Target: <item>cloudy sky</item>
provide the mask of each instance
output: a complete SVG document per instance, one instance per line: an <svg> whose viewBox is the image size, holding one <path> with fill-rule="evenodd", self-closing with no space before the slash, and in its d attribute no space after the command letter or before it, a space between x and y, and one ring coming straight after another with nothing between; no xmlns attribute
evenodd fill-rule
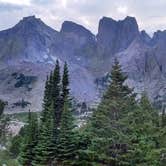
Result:
<svg viewBox="0 0 166 166"><path fill-rule="evenodd" d="M8 28L14 25L23 17L31 15L36 15L36 17L40 17L45 23L53 27L54 29L59 30L63 21L68 20L74 21L85 26L93 32L95 33L97 32L98 24L99 19L103 16L111 17L115 19L124 19L127 15L136 17L140 29L144 29L150 34L151 34L158 29L166 29L166 0L0 0L0 30Z"/></svg>

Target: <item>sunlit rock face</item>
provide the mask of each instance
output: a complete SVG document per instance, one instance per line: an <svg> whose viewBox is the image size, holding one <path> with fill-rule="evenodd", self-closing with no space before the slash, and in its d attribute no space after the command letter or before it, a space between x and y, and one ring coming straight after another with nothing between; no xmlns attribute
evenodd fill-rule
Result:
<svg viewBox="0 0 166 166"><path fill-rule="evenodd" d="M139 32L138 26L135 18L131 17L127 17L123 20L117 21L110 18L104 17L99 21L98 34L95 35L84 27L76 23L69 21L64 22L59 32L51 28L45 24L39 19L34 16L24 18L12 28L0 32L0 97L9 103L5 111L26 111L30 109L33 111L41 111L42 99L44 87L44 84L46 77L53 68L56 60L60 60L60 64L62 67L65 61L69 64L71 92L77 101L93 104L99 100L99 92L95 81L103 76L111 70L111 67L115 57L118 58L122 66L124 72L128 74L129 77L126 83L130 86L135 88L135 91L139 93L146 91L152 101L164 100L166 87L165 88L166 76L166 69L165 65L166 61L166 51L165 47L166 39L166 31L157 31L151 39L145 31Z"/></svg>

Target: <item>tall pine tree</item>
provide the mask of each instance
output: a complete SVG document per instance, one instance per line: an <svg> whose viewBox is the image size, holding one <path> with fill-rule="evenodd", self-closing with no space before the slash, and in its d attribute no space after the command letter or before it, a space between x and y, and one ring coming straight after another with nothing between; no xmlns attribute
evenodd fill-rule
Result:
<svg viewBox="0 0 166 166"><path fill-rule="evenodd" d="M60 73L60 69L59 62L57 59L56 63L55 68L53 72L51 72L49 79L47 79L45 87L44 101L42 114L41 119L40 131L39 140L37 146L35 150L36 154L36 159L34 163L35 164L45 165L50 164L57 153L56 147L57 142L60 119L62 110L61 105L61 94Z"/></svg>
<svg viewBox="0 0 166 166"><path fill-rule="evenodd" d="M69 77L67 63L65 63L63 72L62 81L61 103L62 107L62 113L60 121L59 133L58 137L57 146L57 154L56 158L57 164L68 165L72 165L72 164L74 161L76 156L77 146L77 133L75 129L74 120L72 111L71 102L69 96Z"/></svg>
<svg viewBox="0 0 166 166"><path fill-rule="evenodd" d="M54 128L53 110L53 104L51 104L51 106L49 108L45 118L46 119L44 123L40 126L40 133L38 139L38 143L36 147L35 148L35 160L33 161L33 165L38 166L38 165L41 166L49 165L51 164L53 159L55 155L55 151L56 151L55 147L53 134Z"/></svg>
<svg viewBox="0 0 166 166"><path fill-rule="evenodd" d="M46 119L47 114L51 105L51 96L52 82L52 73L51 71L49 78L48 75L45 83L44 97L43 100L43 104L42 106L43 108L41 116L41 122L44 123Z"/></svg>
<svg viewBox="0 0 166 166"><path fill-rule="evenodd" d="M76 156L77 145L76 142L76 131L74 131L75 126L74 125L74 121L71 110L69 107L68 102L69 101L65 100L64 107L61 120L60 131L58 139L58 141L57 145L58 151L56 160L58 161L58 164L66 165L72 165L72 160L73 162Z"/></svg>
<svg viewBox="0 0 166 166"><path fill-rule="evenodd" d="M62 97L64 101L68 96L69 98L69 80L68 67L66 62L65 62L63 71L62 84Z"/></svg>
<svg viewBox="0 0 166 166"><path fill-rule="evenodd" d="M109 137L113 135L113 130L115 130L121 127L118 124L118 122L123 116L125 114L134 107L135 103L135 96L133 93L132 89L130 89L126 84L125 86L125 82L127 78L123 73L120 66L118 61L115 58L115 62L112 68L111 74L110 77L110 84L103 97L97 109L93 114L90 123L92 127L91 128L96 135L102 137L104 133L104 137ZM116 135L118 133L115 133L115 137ZM114 139L117 140L117 138Z"/></svg>
<svg viewBox="0 0 166 166"><path fill-rule="evenodd" d="M135 106L135 95L132 90L126 84L125 86L125 82L127 78L123 73L120 65L118 61L115 59L114 65L113 65L110 77L110 84L103 97L97 109L93 114L91 119L87 126L87 131L91 133L93 140L92 138L91 150L101 155L99 157L100 162L103 162L103 160L108 164L115 165L119 165L117 164L124 160L123 159L122 157L127 148L126 143L127 141L125 132L126 130L126 126L121 123L121 119L126 116L128 112L132 110Z"/></svg>
<svg viewBox="0 0 166 166"><path fill-rule="evenodd" d="M160 140L159 135L159 116L156 110L154 109L146 96L147 95L143 95L137 108L132 111L129 112L126 117L124 117L123 121L125 124L127 129L126 132L128 139L128 149L129 149L125 156L126 162L130 165L152 165L156 166L160 165L160 150L161 150L159 145Z"/></svg>
<svg viewBox="0 0 166 166"><path fill-rule="evenodd" d="M60 74L60 69L59 62L57 59L56 64L53 74L53 78L52 91L52 99L54 110L54 117L55 123L54 121L55 129L58 125L59 127L61 113L61 111L62 113L60 104L61 102L60 90L61 86L60 83L61 79Z"/></svg>
<svg viewBox="0 0 166 166"><path fill-rule="evenodd" d="M28 125L26 127L26 134L23 140L23 143L20 156L20 163L25 166L32 166L32 161L33 163L35 151L34 150L37 144L38 138L38 122L37 115L33 113L33 114L29 111L28 121Z"/></svg>

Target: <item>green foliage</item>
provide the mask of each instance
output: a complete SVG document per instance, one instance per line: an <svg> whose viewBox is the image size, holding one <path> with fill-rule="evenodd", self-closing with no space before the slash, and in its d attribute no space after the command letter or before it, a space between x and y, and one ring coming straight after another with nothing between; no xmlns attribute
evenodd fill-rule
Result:
<svg viewBox="0 0 166 166"><path fill-rule="evenodd" d="M160 116L150 103L145 95L143 95L139 102L135 100L135 95L132 90L125 83L127 78L122 71L118 61L115 60L109 80L110 80L110 84L101 101L101 102L86 125L79 129L75 127L74 120L72 113L73 108L70 100L69 87L69 77L67 64L65 62L62 79L61 80L59 63L57 60L55 68L46 81L42 112L40 122L39 129L37 128L38 124L37 118L30 113L28 125L25 126L25 132L23 132L23 145L21 150L20 159L22 165L28 166L32 165L39 166L53 165L62 166L125 166L164 166L166 161L166 137L165 112ZM15 153L19 153L19 149L17 149L16 145L19 141L19 135L12 140L11 152ZM83 109L88 108L84 104Z"/></svg>
<svg viewBox="0 0 166 166"><path fill-rule="evenodd" d="M1 145L5 145L7 140L8 131L9 127L10 118L6 116L2 115L0 121L0 143Z"/></svg>
<svg viewBox="0 0 166 166"><path fill-rule="evenodd" d="M34 156L34 149L37 143L38 139L38 123L37 116L33 114L30 113L32 112L29 112L28 123L26 127L26 132L21 149L20 158L20 162L21 164L27 166L25 165L29 166L33 164L32 163Z"/></svg>
<svg viewBox="0 0 166 166"><path fill-rule="evenodd" d="M15 159L11 159L11 157L8 151L6 150L1 151L0 149L0 166L3 166L1 165L6 164L6 166L18 166L19 164L17 160Z"/></svg>
<svg viewBox="0 0 166 166"><path fill-rule="evenodd" d="M111 81L109 86L107 90L102 99L102 100L97 109L94 113L89 124L90 125L89 129L91 129L93 134L93 135L97 135L99 137L106 137L110 138L110 137L116 141L118 141L118 139L125 139L120 137L122 127L119 121L126 113L126 112L130 111L135 104L134 100L134 96L131 89L127 87L124 83L127 78L128 77L124 77L119 64L116 59L111 74Z"/></svg>
<svg viewBox="0 0 166 166"><path fill-rule="evenodd" d="M61 123L60 128L60 132L58 137L57 148L58 153L57 154L57 160L63 162L68 161L66 160L71 160L75 158L77 148L76 139L76 132L74 130L75 127L73 123L73 119L71 110L69 108L67 101L65 101L64 107L62 115Z"/></svg>
<svg viewBox="0 0 166 166"><path fill-rule="evenodd" d="M49 108L51 105L51 95L52 81L52 73L51 73L49 78L47 75L47 79L45 85L44 97L43 102L43 108L41 116L41 121L43 124L46 120L46 117L49 110Z"/></svg>
<svg viewBox="0 0 166 166"><path fill-rule="evenodd" d="M12 157L13 158L17 158L18 154L19 156L20 150L22 139L20 135L17 135L13 137L11 141L11 145L9 149L10 153L10 154Z"/></svg>
<svg viewBox="0 0 166 166"><path fill-rule="evenodd" d="M3 145L4 145L6 141L6 137L9 123L9 117L4 116L4 114L3 114L6 103L4 101L0 100L0 144Z"/></svg>
<svg viewBox="0 0 166 166"><path fill-rule="evenodd" d="M45 165L51 162L53 159L55 155L55 146L53 138L53 120L53 114L52 112L53 106L51 106L48 111L46 115L44 123L41 124L40 129L40 134L39 134L37 146L35 148L35 158L33 162L34 165L39 165L37 164Z"/></svg>
<svg viewBox="0 0 166 166"><path fill-rule="evenodd" d="M53 111L54 121L55 129L58 125L59 127L61 115L62 113L61 99L60 92L61 94L61 89L60 89L61 87L60 80L61 82L60 71L59 61L57 59L56 64L53 74L53 78L52 91L52 97Z"/></svg>
<svg viewBox="0 0 166 166"><path fill-rule="evenodd" d="M112 69L111 75L111 79L110 84L99 105L97 109L93 114L92 117L88 123L85 132L87 132L91 135L92 139L91 144L88 148L97 154L101 155L93 161L98 161L98 163L104 163L107 165L134 165L132 166L141 165L155 165L153 166L161 165L162 161L161 156L165 155L164 134L165 134L159 125L159 116L156 110L155 111L145 95L142 96L140 103L135 102L135 95L132 91L132 89L128 88L124 83L127 77L124 76L121 70L121 68L117 60L115 60L115 63Z"/></svg>
<svg viewBox="0 0 166 166"><path fill-rule="evenodd" d="M62 98L65 99L68 97L69 97L69 77L67 63L65 62L63 73L62 84Z"/></svg>
<svg viewBox="0 0 166 166"><path fill-rule="evenodd" d="M1 100L0 101L0 119L2 115L5 107L5 102Z"/></svg>
<svg viewBox="0 0 166 166"><path fill-rule="evenodd" d="M60 68L59 63L60 62L56 61L56 65L53 74L52 71L49 77L47 77L45 88L43 103L43 111L42 109L40 128L39 139L37 145L35 149L35 158L34 163L35 165L40 164L44 164L44 165L52 161L56 154L56 144L57 140L58 128L60 121L61 111L60 90Z"/></svg>
<svg viewBox="0 0 166 166"><path fill-rule="evenodd" d="M123 120L123 122L127 127L128 147L128 151L129 151L126 158L128 157L128 162L134 165L145 165L143 164L150 165L160 165L159 160L160 155L159 151L160 151L158 134L159 136L159 127L158 116L157 111L153 109L146 96L143 95L141 99L140 103L136 109L129 113L127 115Z"/></svg>
<svg viewBox="0 0 166 166"><path fill-rule="evenodd" d="M60 68L59 63L60 62L56 61L56 65L54 70L46 80L44 97L43 104L43 110L41 116L39 139L36 147L35 148L35 154L34 165L43 164L43 165L50 164L52 163L54 158L57 157L57 154L60 155L59 151L57 152L58 143L61 139L60 140L60 135L62 135L61 128L61 120L64 118L61 118L64 106L65 97L68 101L69 90L68 85L69 85L67 64L64 65L64 67L63 78L61 82L60 72Z"/></svg>

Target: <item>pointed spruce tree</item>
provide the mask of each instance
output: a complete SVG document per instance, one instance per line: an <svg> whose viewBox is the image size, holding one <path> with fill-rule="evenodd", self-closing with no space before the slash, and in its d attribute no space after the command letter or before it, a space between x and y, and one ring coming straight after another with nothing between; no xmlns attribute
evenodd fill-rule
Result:
<svg viewBox="0 0 166 166"><path fill-rule="evenodd" d="M61 101L60 90L61 86L60 82L61 80L60 73L60 69L59 62L57 59L55 67L53 74L53 78L52 91L52 99L54 110L54 124L56 129L57 127L58 126L60 122L60 118L62 110L60 105Z"/></svg>
<svg viewBox="0 0 166 166"><path fill-rule="evenodd" d="M61 100L65 100L68 96L69 98L69 75L67 63L65 62L63 71L62 84L62 97L63 99Z"/></svg>
<svg viewBox="0 0 166 166"><path fill-rule="evenodd" d="M135 96L132 89L129 88L125 83L127 76L125 76L117 59L115 59L110 76L110 83L105 93L104 94L100 104L99 104L97 109L93 114L87 126L87 132L91 132L89 133L93 136L92 139L92 143L90 149L98 154L100 154L98 160L101 162L105 161L108 165L117 165L124 160L120 158L122 157L124 151L126 151L126 143L127 141L125 132L126 130L126 126L121 123L121 119L127 115L135 106Z"/></svg>
<svg viewBox="0 0 166 166"><path fill-rule="evenodd" d="M131 111L133 106L134 108L135 102L135 96L132 90L126 84L125 86L125 82L127 78L123 73L120 65L116 58L110 75L110 83L105 93L104 94L100 104L99 105L96 111L93 113L90 124L93 126L91 127L90 127L97 136L101 136L102 137L104 133L106 138L107 137L111 137L113 133L113 129L115 129L115 137L116 135L116 129L120 128L119 124L118 126L118 122L130 109Z"/></svg>
<svg viewBox="0 0 166 166"><path fill-rule="evenodd" d="M51 94L52 80L52 74L51 72L49 78L48 75L45 83L45 85L44 96L43 101L41 118L41 122L44 123L46 119L47 114L49 110L51 103Z"/></svg>
<svg viewBox="0 0 166 166"><path fill-rule="evenodd" d="M60 105L61 111L62 109L63 111L65 100L69 101L68 102L68 106L71 107L71 102L69 98L69 90L70 92L69 87L69 73L67 63L65 62L63 69L62 81L61 85L62 83L61 88L61 94ZM60 113L60 120L61 118L62 111Z"/></svg>
<svg viewBox="0 0 166 166"><path fill-rule="evenodd" d="M27 126L25 128L25 134L23 140L20 156L20 163L25 166L32 166L32 163L34 159L35 149L36 146L38 141L38 122L37 115L33 113L32 114L29 110L28 122Z"/></svg>
<svg viewBox="0 0 166 166"><path fill-rule="evenodd" d="M125 156L125 159L128 164L131 165L160 165L160 150L159 125L159 116L157 112L153 107L144 93L137 108L132 111L129 112L126 117L124 117L123 121L125 124L127 129L126 132L128 139L128 151Z"/></svg>
<svg viewBox="0 0 166 166"><path fill-rule="evenodd" d="M41 166L50 165L52 162L55 155L55 147L53 134L54 128L53 110L53 104L51 104L51 106L49 108L45 118L46 119L42 125L40 125L40 133L38 139L38 143L36 147L35 148L35 160L33 161L33 165L37 166Z"/></svg>
<svg viewBox="0 0 166 166"><path fill-rule="evenodd" d="M60 119L60 115L59 115L61 110L60 107L60 69L59 62L57 59L54 71L50 74L49 80L47 79L45 87L44 100L43 109L41 117L39 140L36 148L35 149L36 155L34 165L40 164L41 165L46 165L51 163L56 154L56 148L58 133L58 128Z"/></svg>
<svg viewBox="0 0 166 166"><path fill-rule="evenodd" d="M70 108L67 100L65 100L64 105L63 111L61 119L60 129L57 146L58 151L56 159L57 160L57 164L67 165L71 165L72 161L74 161L76 153L76 145L77 147L76 140L76 131L74 131L75 127L74 123L74 119Z"/></svg>

